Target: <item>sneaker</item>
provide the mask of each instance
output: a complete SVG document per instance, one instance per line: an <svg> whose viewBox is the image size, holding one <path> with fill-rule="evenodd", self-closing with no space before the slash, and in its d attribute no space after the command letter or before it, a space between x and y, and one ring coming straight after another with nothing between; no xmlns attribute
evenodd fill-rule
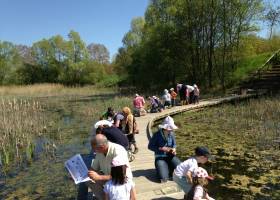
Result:
<svg viewBox="0 0 280 200"><path fill-rule="evenodd" d="M138 153L139 149L137 148L136 147L133 153L134 154Z"/></svg>

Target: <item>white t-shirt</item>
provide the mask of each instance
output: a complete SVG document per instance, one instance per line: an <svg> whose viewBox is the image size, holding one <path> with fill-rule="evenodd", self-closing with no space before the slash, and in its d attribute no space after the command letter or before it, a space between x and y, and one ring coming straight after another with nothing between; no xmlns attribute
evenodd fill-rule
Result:
<svg viewBox="0 0 280 200"><path fill-rule="evenodd" d="M198 169L198 164L196 159L193 157L192 157L188 159L178 165L174 171L175 175L179 177L186 176L186 174L189 170L193 175L194 173L194 171L197 167Z"/></svg>
<svg viewBox="0 0 280 200"><path fill-rule="evenodd" d="M204 190L202 186L198 185L195 187L193 200L198 200L205 199L205 197L203 197ZM207 193L205 195L208 200L216 200L212 198L207 194Z"/></svg>
<svg viewBox="0 0 280 200"><path fill-rule="evenodd" d="M135 185L131 179L128 179L127 183L126 183L122 185L114 185L112 181L112 180L107 181L104 187L104 192L108 194L110 200L130 200L130 195L131 189L135 187Z"/></svg>
<svg viewBox="0 0 280 200"><path fill-rule="evenodd" d="M189 85L186 85L188 91L190 92L194 91L194 87Z"/></svg>

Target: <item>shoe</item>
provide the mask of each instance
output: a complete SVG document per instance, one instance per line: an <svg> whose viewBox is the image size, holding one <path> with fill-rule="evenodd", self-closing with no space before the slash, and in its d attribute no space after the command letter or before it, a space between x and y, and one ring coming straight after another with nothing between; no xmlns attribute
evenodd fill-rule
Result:
<svg viewBox="0 0 280 200"><path fill-rule="evenodd" d="M134 154L138 153L139 149L137 148L136 147L133 153Z"/></svg>

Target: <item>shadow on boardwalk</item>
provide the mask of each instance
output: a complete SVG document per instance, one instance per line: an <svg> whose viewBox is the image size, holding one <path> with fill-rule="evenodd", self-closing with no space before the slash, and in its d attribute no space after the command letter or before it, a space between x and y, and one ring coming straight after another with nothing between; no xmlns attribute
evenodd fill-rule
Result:
<svg viewBox="0 0 280 200"><path fill-rule="evenodd" d="M133 171L133 177L144 177L148 179L148 180L152 182L159 183L159 180L157 179L156 170L154 169L140 169L142 170L137 170Z"/></svg>

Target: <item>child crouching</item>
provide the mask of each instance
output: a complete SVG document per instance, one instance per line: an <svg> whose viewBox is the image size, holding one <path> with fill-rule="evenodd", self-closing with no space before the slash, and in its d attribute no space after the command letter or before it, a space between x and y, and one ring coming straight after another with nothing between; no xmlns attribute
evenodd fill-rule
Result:
<svg viewBox="0 0 280 200"><path fill-rule="evenodd" d="M189 193L188 192L187 200L215 200L209 196L205 187L208 183L208 180L213 180L213 177L209 176L206 170L200 167L199 167L195 170L193 180L193 186Z"/></svg>

